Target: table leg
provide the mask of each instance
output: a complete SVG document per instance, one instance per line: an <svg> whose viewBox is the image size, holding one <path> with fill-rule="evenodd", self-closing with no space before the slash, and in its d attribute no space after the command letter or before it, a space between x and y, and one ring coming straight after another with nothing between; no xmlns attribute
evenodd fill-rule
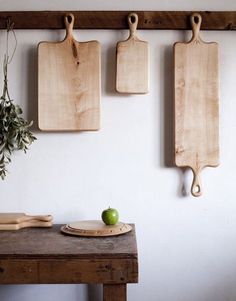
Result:
<svg viewBox="0 0 236 301"><path fill-rule="evenodd" d="M125 301L127 300L126 293L127 289L127 285L125 284L104 284L103 287L103 301Z"/></svg>

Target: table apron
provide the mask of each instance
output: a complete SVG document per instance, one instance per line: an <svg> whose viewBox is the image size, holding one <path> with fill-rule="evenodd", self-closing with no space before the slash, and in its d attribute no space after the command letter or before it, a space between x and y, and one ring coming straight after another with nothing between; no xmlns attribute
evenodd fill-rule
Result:
<svg viewBox="0 0 236 301"><path fill-rule="evenodd" d="M84 283L102 283L107 284L138 283L138 264L137 259L0 259L0 284L61 284Z"/></svg>

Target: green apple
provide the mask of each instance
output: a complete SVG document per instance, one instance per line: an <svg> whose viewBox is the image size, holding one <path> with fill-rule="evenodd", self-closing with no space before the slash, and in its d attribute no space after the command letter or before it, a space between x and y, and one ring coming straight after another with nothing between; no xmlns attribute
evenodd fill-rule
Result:
<svg viewBox="0 0 236 301"><path fill-rule="evenodd" d="M109 208L103 211L101 216L103 221L106 225L114 225L118 222L119 218L119 214L117 210L113 208L110 208L109 206Z"/></svg>

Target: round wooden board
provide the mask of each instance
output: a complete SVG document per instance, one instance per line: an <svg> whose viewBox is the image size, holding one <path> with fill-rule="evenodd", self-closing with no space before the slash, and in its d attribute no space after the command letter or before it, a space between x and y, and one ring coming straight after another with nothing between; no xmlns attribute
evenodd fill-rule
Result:
<svg viewBox="0 0 236 301"><path fill-rule="evenodd" d="M63 226L61 229L62 232L68 234L80 236L100 237L109 236L120 235L128 232L132 230L132 227L128 224L127 224L120 222L115 225L110 226L106 225L101 221L97 220L90 220L86 221L80 221L71 223Z"/></svg>

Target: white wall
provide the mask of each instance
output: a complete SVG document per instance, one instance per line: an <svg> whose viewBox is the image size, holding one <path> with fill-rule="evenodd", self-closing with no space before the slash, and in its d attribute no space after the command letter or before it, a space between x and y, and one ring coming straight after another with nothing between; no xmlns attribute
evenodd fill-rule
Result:
<svg viewBox="0 0 236 301"><path fill-rule="evenodd" d="M79 30L74 33L79 41L97 39L102 43L102 129L98 132L76 133L49 133L35 132L38 138L26 156L22 153L16 153L9 168L10 173L5 181L0 183L0 211L23 211L29 213L52 213L57 224L82 219L99 219L101 211L109 205L118 209L122 220L136 223L140 266L140 284L129 285L128 296L131 301L187 301L236 301L236 295L236 178L235 173L236 87L235 83L236 73L236 39L235 32L202 32L202 39L209 41L217 41L220 45L221 93L220 105L221 165L217 169L207 168L202 174L204 193L200 199L193 198L189 193L192 177L190 172L183 174L180 170L166 166L171 149L172 103L172 46L174 42L186 39L189 35L183 32L169 31L140 31L139 36L150 43L151 64L150 79L150 94L143 96L122 97L114 92L115 52L116 41L126 38L126 31ZM236 0L215 1L197 0L147 1L107 1L103 0L81 1L70 0L64 1L19 1L15 0L7 1L0 0L0 10L236 10ZM37 58L37 43L43 40L57 40L63 37L63 31L19 31L17 33L18 45L17 52L10 68L10 90L13 97L23 108L27 118L37 120L37 78L36 74ZM100 287L92 287L91 291L86 285L75 286L0 286L0 301L6 301L97 300L95 293L100 291ZM4 32L0 31L0 54L2 58L5 43ZM187 195L181 195L182 183L186 185Z"/></svg>

